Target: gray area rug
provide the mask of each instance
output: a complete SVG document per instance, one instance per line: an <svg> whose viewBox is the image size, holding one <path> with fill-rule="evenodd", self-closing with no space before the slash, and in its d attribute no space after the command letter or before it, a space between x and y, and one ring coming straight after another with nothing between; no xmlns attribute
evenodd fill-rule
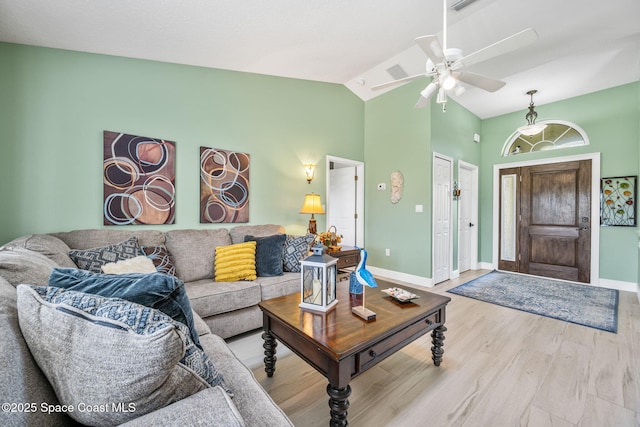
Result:
<svg viewBox="0 0 640 427"><path fill-rule="evenodd" d="M536 277L494 271L450 290L447 292L503 306L610 332L617 333L618 313L618 291L614 290Z"/></svg>

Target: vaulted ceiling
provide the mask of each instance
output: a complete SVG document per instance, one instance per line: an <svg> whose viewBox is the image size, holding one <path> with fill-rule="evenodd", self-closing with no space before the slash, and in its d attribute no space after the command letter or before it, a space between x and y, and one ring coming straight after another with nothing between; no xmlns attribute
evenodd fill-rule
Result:
<svg viewBox="0 0 640 427"><path fill-rule="evenodd" d="M371 86L393 79L386 70L398 64L409 75L425 72L426 55L413 43L416 37L429 34L443 35L442 0L327 0L319 1L285 0L0 0L0 41L256 73L343 84L365 101L385 91L371 92ZM457 47L467 54L529 27L538 33L538 41L524 48L472 66L468 70L506 81L505 87L492 94L471 87L453 99L483 119L526 108L529 102L527 90L538 89L534 102L538 105L640 80L640 0L595 1L575 0L475 0L459 12L448 9L448 47Z"/></svg>

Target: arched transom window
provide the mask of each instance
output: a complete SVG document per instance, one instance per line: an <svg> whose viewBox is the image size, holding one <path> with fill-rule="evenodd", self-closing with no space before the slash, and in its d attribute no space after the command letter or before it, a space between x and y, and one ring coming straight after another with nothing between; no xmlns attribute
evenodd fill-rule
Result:
<svg viewBox="0 0 640 427"><path fill-rule="evenodd" d="M506 141L502 155L509 156L533 152L589 145L588 137L584 131L578 126L572 123L568 122L553 120L543 121L537 123L548 125L541 132L535 135L529 136L524 135L517 131Z"/></svg>

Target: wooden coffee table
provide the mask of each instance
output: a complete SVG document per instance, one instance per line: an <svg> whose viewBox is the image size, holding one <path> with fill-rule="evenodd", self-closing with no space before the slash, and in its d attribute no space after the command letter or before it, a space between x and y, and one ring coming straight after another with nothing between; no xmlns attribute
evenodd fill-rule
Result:
<svg viewBox="0 0 640 427"><path fill-rule="evenodd" d="M401 304L379 290L398 286L378 279L378 289L366 288L366 307L378 314L375 320L367 322L352 313L348 283L338 283L337 295L339 302L335 308L327 313L319 313L299 308L300 297L298 293L264 301L259 303L264 319L263 328L265 372L272 378L276 368L276 338L327 378L329 383L327 387L331 417L330 426L348 426L347 413L351 391L349 384L351 380L426 333L432 330L432 359L437 367L442 361L445 326L445 312L449 297L404 287L421 298Z"/></svg>

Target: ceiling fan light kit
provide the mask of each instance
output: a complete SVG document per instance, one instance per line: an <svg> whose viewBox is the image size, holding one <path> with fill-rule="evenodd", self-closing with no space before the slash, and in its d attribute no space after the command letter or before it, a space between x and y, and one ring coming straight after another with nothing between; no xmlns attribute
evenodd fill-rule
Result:
<svg viewBox="0 0 640 427"><path fill-rule="evenodd" d="M500 55L516 50L537 40L537 34L533 29L528 28L465 56L460 48L447 48L447 0L443 0L443 28L442 45L436 35L429 35L416 38L415 42L427 56L426 69L425 73L410 76L374 86L370 89L376 90L411 81L425 76L433 78L431 82L422 92L414 108L424 108L439 86L436 102L444 105L442 110L446 112L447 91L454 90L455 95L460 95L464 90L462 83L490 92L494 92L505 86L505 82L488 77L462 70L464 68L493 58ZM459 2L463 7L472 2L464 0Z"/></svg>
<svg viewBox="0 0 640 427"><path fill-rule="evenodd" d="M437 85L433 82L432 82L421 92L421 96L424 98L429 99L437 89Z"/></svg>
<svg viewBox="0 0 640 427"><path fill-rule="evenodd" d="M523 135L528 136L532 136L538 134L544 130L548 126L545 124L536 124L537 114L534 108L533 96L538 90L530 90L525 94L530 95L531 99L529 106L529 110L525 117L527 121L527 125L519 127L517 131Z"/></svg>

